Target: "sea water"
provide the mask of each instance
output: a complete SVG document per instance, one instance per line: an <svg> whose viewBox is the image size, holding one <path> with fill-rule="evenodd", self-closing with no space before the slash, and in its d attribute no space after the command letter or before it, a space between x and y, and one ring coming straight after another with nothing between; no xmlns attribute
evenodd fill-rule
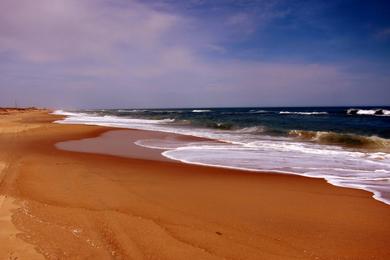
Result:
<svg viewBox="0 0 390 260"><path fill-rule="evenodd" d="M70 111L56 111L56 114L67 115L65 119L57 122L67 124L86 124L159 131L189 135L217 140L222 142L181 142L165 140L138 140L135 144L155 149L163 149L162 154L169 158L187 163L257 171L287 173L325 179L333 185L355 188L371 191L377 200L390 204L390 107L342 107L260 108L250 107L248 108L202 108L180 109L105 109Z"/></svg>

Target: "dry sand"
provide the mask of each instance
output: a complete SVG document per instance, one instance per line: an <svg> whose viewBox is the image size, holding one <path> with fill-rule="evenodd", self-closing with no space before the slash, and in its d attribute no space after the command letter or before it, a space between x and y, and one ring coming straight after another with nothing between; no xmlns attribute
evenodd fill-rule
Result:
<svg viewBox="0 0 390 260"><path fill-rule="evenodd" d="M130 159L111 155L65 151L57 149L55 143L92 138L91 148L97 143L107 145L99 136L112 129L100 127L51 124L55 117L42 111L30 111L25 113L16 112L0 117L0 127L7 127L7 119L14 130L2 131L0 135L0 160L4 168L0 176L0 259L38 259L44 257L51 259L390 259L390 207L371 198L371 194L364 191L334 187L321 180L289 175L264 174L189 165L163 159L157 151L135 146L132 142L138 139L161 138L177 138L169 134L133 130L109 132L114 142L125 141Z"/></svg>

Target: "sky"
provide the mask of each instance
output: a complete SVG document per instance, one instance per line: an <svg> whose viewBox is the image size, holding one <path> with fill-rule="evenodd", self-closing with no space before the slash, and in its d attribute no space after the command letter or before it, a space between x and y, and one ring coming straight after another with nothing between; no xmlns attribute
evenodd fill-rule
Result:
<svg viewBox="0 0 390 260"><path fill-rule="evenodd" d="M390 1L330 0L326 1L274 0L58 0L0 0L0 106L33 106L70 109L85 108L192 107L263 106L313 106L390 105Z"/></svg>

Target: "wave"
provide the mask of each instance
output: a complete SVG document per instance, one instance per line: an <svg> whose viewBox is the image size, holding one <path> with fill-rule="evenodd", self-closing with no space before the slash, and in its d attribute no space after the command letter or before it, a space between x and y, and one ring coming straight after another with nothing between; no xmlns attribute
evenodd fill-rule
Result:
<svg viewBox="0 0 390 260"><path fill-rule="evenodd" d="M161 114L167 114L167 113L169 114L182 113L186 111L180 110L168 110L162 109L164 110L144 110L144 112L147 112Z"/></svg>
<svg viewBox="0 0 390 260"><path fill-rule="evenodd" d="M257 126L247 127L236 129L233 128L233 133L238 134L247 134L257 136L262 135L260 136L266 137L264 136L272 137L285 138L286 136L286 131L281 129L273 128L265 126L259 125Z"/></svg>
<svg viewBox="0 0 390 260"><path fill-rule="evenodd" d="M147 125L163 124L172 123L176 120L171 118L161 119L149 119L127 118L109 115L103 115L105 116L82 113L69 112L61 110L57 110L52 113L58 115L63 115L68 117L58 122L61 122L67 124L84 124L112 126L123 127L127 125L136 125L140 124Z"/></svg>
<svg viewBox="0 0 390 260"><path fill-rule="evenodd" d="M311 112L298 112L292 111L294 112L290 111L280 111L279 114L290 114L305 115L325 115L329 113L325 112L315 112L317 111Z"/></svg>
<svg viewBox="0 0 390 260"><path fill-rule="evenodd" d="M289 131L289 136L298 137L300 138L317 142L321 144L330 144L339 145L347 147L356 148L372 149L383 150L387 151L390 150L390 140L382 138L375 136L364 136L353 134L345 134L333 132L318 131L293 130Z"/></svg>
<svg viewBox="0 0 390 260"><path fill-rule="evenodd" d="M268 113L272 113L272 111L262 110L250 110L249 113L254 114L259 114Z"/></svg>
<svg viewBox="0 0 390 260"><path fill-rule="evenodd" d="M347 112L348 115L362 115L379 116L390 116L390 110L382 109L360 109L350 108L352 109L348 109Z"/></svg>
<svg viewBox="0 0 390 260"><path fill-rule="evenodd" d="M239 129L234 132L239 133L249 133L251 134L262 133L266 132L266 128L263 126L253 126L251 127L247 127Z"/></svg>
<svg viewBox="0 0 390 260"><path fill-rule="evenodd" d="M265 140L257 140L259 141L248 143L227 143L220 145L188 145L165 151L162 154L168 158L186 163L218 167L263 172L285 173L294 174L315 178L323 178L333 185L360 189L369 191L373 193L373 197L378 200L390 205L389 193L390 189L388 185L390 181L390 158L389 154L383 153L367 153L355 151L350 151L332 146L301 142Z"/></svg>
<svg viewBox="0 0 390 260"><path fill-rule="evenodd" d="M53 115L57 115L70 116L84 116L88 115L86 113L82 113L78 112L77 113L73 112L70 112L62 110L56 110L52 112Z"/></svg>
<svg viewBox="0 0 390 260"><path fill-rule="evenodd" d="M192 110L193 113L200 113L211 112L211 110L203 110L199 109L197 110Z"/></svg>
<svg viewBox="0 0 390 260"><path fill-rule="evenodd" d="M130 110L124 109L120 109L118 110L117 111L117 112L122 113L135 113L144 112L147 110L139 109L134 109Z"/></svg>
<svg viewBox="0 0 390 260"><path fill-rule="evenodd" d="M199 126L213 129L226 130L231 130L235 127L234 126L232 123L226 122L221 122L205 121L207 122L200 123ZM193 122L191 123L196 126L198 124Z"/></svg>

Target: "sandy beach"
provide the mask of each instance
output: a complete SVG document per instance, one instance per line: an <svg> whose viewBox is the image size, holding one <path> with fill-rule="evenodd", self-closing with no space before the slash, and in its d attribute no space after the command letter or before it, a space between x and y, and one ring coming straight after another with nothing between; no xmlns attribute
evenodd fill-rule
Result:
<svg viewBox="0 0 390 260"><path fill-rule="evenodd" d="M390 259L390 206L373 199L369 192L332 186L321 179L308 178L290 175L249 172L191 165L169 160L160 155L161 151L137 146L133 143L141 139L178 138L190 138L166 133L136 130L125 130L94 126L52 124L60 116L51 115L45 110L7 111L0 115L0 259L275 259ZM79 152L62 150L78 148Z"/></svg>

